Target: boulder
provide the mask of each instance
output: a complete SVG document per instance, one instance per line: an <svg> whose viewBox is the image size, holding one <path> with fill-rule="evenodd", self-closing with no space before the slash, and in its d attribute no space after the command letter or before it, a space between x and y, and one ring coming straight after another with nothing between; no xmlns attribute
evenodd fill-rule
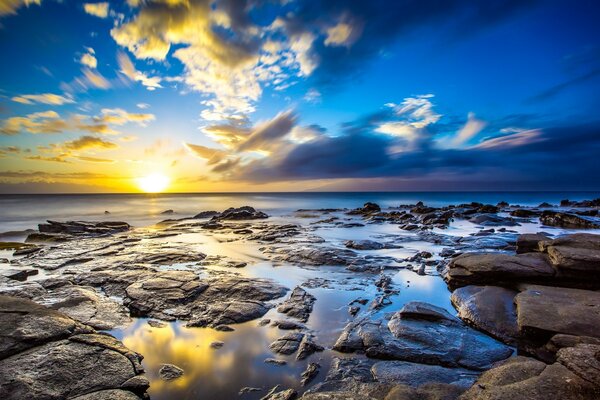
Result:
<svg viewBox="0 0 600 400"><path fill-rule="evenodd" d="M518 236L517 243L517 253L519 254L539 251L539 242L550 240L547 236L541 233L536 233L534 234L523 234Z"/></svg>
<svg viewBox="0 0 600 400"><path fill-rule="evenodd" d="M418 387L428 383L443 383L455 385L466 389L472 385L479 375L479 372L461 368L448 368L435 365L420 364L416 363L401 361L381 361L374 364L371 368L371 372L374 378L377 382L408 385L414 387Z"/></svg>
<svg viewBox="0 0 600 400"><path fill-rule="evenodd" d="M540 222L544 225L575 229L600 229L600 219L562 212L547 210L540 215Z"/></svg>
<svg viewBox="0 0 600 400"><path fill-rule="evenodd" d="M161 364L161 366L159 370L159 374L160 378L166 381L170 381L176 379L184 375L184 370L175 365L171 364Z"/></svg>
<svg viewBox="0 0 600 400"><path fill-rule="evenodd" d="M303 333L296 332L288 333L272 342L269 347L273 352L286 355L292 354L298 350L300 344L304 337Z"/></svg>
<svg viewBox="0 0 600 400"><path fill-rule="evenodd" d="M557 333L581 336L600 337L600 292L577 289L532 285L524 285L521 292L515 298L517 310L517 320L520 333L533 341L546 343L551 336Z"/></svg>
<svg viewBox="0 0 600 400"><path fill-rule="evenodd" d="M426 303L410 302L392 316L387 325L382 321L365 319L347 325L334 346L334 350L343 352L364 351L369 358L397 360L475 370L482 370L490 367L492 363L509 357L513 352L510 348L483 334L467 326L457 318L449 314L446 310Z"/></svg>
<svg viewBox="0 0 600 400"><path fill-rule="evenodd" d="M264 219L269 218L267 214L263 212L255 210L253 207L247 206L236 208L230 208L217 215L213 216L211 220L243 220Z"/></svg>
<svg viewBox="0 0 600 400"><path fill-rule="evenodd" d="M386 246L383 244L375 241L369 240L350 240L345 242L345 247L352 249L359 250L377 250L382 249Z"/></svg>
<svg viewBox="0 0 600 400"><path fill-rule="evenodd" d="M546 282L552 280L556 271L549 263L545 255L536 253L513 255L498 253L466 253L454 258L449 264L444 274L444 278L450 287L454 288L471 284L500 284L504 283L513 284L517 282Z"/></svg>
<svg viewBox="0 0 600 400"><path fill-rule="evenodd" d="M519 331L517 323L517 316L514 298L518 292L514 290L493 286L475 286L471 285L456 289L452 294L451 299L452 303L458 311L458 316L469 324L485 332L498 339L510 344L514 345L519 335Z"/></svg>

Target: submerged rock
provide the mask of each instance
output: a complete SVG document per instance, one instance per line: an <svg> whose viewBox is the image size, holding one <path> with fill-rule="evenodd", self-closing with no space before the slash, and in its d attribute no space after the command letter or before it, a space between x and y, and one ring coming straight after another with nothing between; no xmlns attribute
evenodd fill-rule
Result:
<svg viewBox="0 0 600 400"><path fill-rule="evenodd" d="M304 371L302 372L301 377L301 385L304 386L311 382L318 374L321 367L320 364L316 363L309 363Z"/></svg>
<svg viewBox="0 0 600 400"><path fill-rule="evenodd" d="M168 381L176 379L184 375L184 370L172 364L161 364L161 367L159 371L159 375L163 380Z"/></svg>

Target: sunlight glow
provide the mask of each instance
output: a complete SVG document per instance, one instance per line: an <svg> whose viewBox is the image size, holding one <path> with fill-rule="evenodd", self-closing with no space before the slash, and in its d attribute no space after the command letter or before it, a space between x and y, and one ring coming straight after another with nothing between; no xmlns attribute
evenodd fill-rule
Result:
<svg viewBox="0 0 600 400"><path fill-rule="evenodd" d="M162 192L169 186L170 182L170 178L161 173L154 173L147 176L138 178L137 183L139 187L143 192L150 193L157 193Z"/></svg>

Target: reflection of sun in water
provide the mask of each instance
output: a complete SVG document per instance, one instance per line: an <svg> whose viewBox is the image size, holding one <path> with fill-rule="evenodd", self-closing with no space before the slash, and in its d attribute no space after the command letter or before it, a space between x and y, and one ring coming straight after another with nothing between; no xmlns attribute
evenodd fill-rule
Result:
<svg viewBox="0 0 600 400"><path fill-rule="evenodd" d="M163 192L168 186L170 182L170 178L160 173L154 173L137 179L137 184L141 190L147 193L156 193Z"/></svg>

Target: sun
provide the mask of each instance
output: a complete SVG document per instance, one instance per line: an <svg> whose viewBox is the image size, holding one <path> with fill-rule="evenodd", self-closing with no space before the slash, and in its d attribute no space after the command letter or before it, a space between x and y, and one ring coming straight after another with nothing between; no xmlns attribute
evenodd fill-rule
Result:
<svg viewBox="0 0 600 400"><path fill-rule="evenodd" d="M169 186L170 182L170 178L165 175L161 173L154 173L137 179L137 183L139 187L143 192L150 193L158 193L162 192Z"/></svg>

